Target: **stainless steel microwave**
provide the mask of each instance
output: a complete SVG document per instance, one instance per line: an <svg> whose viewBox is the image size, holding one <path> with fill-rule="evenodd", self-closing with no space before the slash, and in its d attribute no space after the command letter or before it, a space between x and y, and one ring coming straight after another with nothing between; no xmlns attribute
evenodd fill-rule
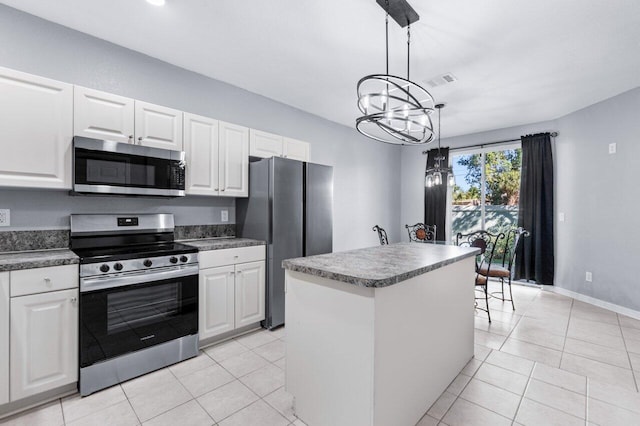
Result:
<svg viewBox="0 0 640 426"><path fill-rule="evenodd" d="M180 151L167 150L111 141L94 139L76 136L73 140L73 192L80 194L112 194L146 196L156 196L177 197L185 195L185 153Z"/></svg>

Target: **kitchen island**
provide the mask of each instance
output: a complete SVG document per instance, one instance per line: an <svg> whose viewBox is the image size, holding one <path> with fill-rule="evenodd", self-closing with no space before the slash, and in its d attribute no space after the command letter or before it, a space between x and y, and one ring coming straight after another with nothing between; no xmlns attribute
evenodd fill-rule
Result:
<svg viewBox="0 0 640 426"><path fill-rule="evenodd" d="M309 426L415 425L427 410L474 355L474 257L478 250L445 245L414 243L395 244L302 258L285 260L282 265L286 270L286 317L286 390L294 396L294 413Z"/></svg>

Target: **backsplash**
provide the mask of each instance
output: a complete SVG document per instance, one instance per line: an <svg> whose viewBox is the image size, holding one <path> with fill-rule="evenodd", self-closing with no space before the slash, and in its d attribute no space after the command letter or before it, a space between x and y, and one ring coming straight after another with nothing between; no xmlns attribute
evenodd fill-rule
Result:
<svg viewBox="0 0 640 426"><path fill-rule="evenodd" d="M69 247L69 235L70 231L68 230L45 230L23 231L6 231L0 232L0 252L8 252L34 250L56 249ZM235 224L224 224L220 225L194 225L176 226L174 232L175 240L210 238L235 237L236 228Z"/></svg>
<svg viewBox="0 0 640 426"><path fill-rule="evenodd" d="M53 249L69 247L69 230L36 230L34 231L8 231L0 232L0 252Z"/></svg>
<svg viewBox="0 0 640 426"><path fill-rule="evenodd" d="M176 226L174 230L175 239L177 240L224 237L235 237L236 229L236 224L216 224L214 225L194 225Z"/></svg>

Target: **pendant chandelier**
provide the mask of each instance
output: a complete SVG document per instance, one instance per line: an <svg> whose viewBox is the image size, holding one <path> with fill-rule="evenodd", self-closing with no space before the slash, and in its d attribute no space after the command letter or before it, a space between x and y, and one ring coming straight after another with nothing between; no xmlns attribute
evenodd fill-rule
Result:
<svg viewBox="0 0 640 426"><path fill-rule="evenodd" d="M441 153L441 111L445 105L441 103L434 106L438 111L438 150L435 158L434 159L434 166L427 169L425 179L425 186L429 188L434 186L438 186L442 184L445 177L449 186L455 186L455 177L451 167L443 167L443 163L445 158Z"/></svg>
<svg viewBox="0 0 640 426"><path fill-rule="evenodd" d="M396 144L423 144L431 142L434 138L433 125L430 115L434 112L434 100L431 94L422 87L409 79L410 61L410 25L419 19L418 15L405 0L377 0L378 4L386 10L385 24L386 44L386 74L373 74L362 78L357 85L358 107L363 115L356 120L356 128L362 134L377 141ZM390 14L401 27L407 27L407 79L389 74L388 19ZM390 2L394 3L391 8Z"/></svg>

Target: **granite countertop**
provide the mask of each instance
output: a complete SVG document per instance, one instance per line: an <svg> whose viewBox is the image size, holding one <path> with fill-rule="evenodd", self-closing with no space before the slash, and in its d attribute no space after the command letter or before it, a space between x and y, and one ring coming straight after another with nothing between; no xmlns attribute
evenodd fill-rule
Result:
<svg viewBox="0 0 640 426"><path fill-rule="evenodd" d="M177 241L197 248L201 251L217 250L252 246L265 245L264 241L245 238L236 238L233 237L229 238L207 238L187 240L179 240Z"/></svg>
<svg viewBox="0 0 640 426"><path fill-rule="evenodd" d="M335 253L285 260L281 263L284 269L291 270L343 282L363 287L386 287L426 273L466 258L474 256L479 253L479 249L474 248L422 243L410 243L406 242Z"/></svg>
<svg viewBox="0 0 640 426"><path fill-rule="evenodd" d="M0 272L7 271L46 267L76 264L80 263L77 255L68 249L50 249L48 250L37 250L17 252L10 252L0 253Z"/></svg>

